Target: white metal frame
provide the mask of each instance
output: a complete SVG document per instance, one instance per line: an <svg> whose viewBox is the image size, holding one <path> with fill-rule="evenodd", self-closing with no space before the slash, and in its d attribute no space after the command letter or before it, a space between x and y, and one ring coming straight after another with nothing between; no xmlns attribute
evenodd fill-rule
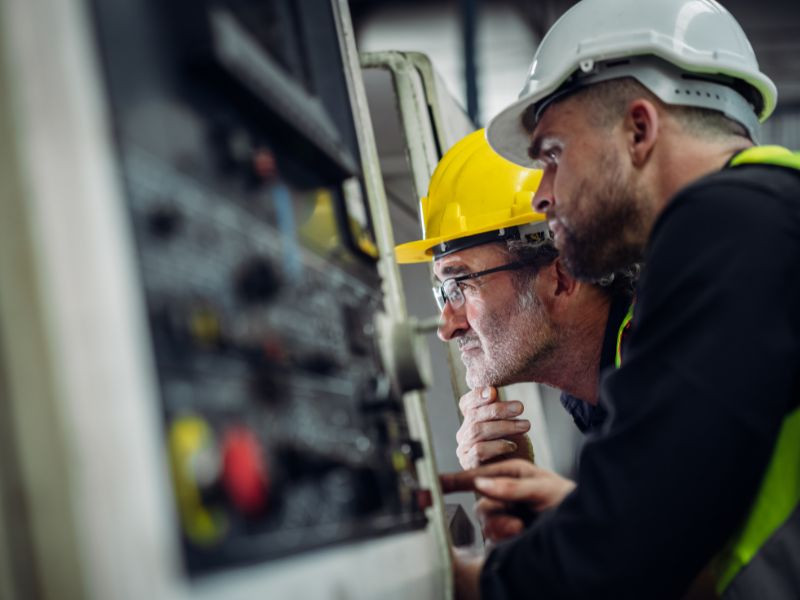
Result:
<svg viewBox="0 0 800 600"><path fill-rule="evenodd" d="M335 4L338 12L344 51L345 73L353 102L353 109L362 157L362 164L369 203L375 226L380 258L379 267L384 283L385 305L390 317L400 320L408 319L400 275L394 255L394 238L374 134L361 72L362 65L357 50L347 0L338 0ZM439 552L439 560L430 567L442 578L444 597L451 597L453 592L452 569L443 499L440 491L430 429L423 393L413 392L405 395L404 401L412 435L422 443L424 456L417 465L421 483L432 491L433 506L428 512L430 523L428 530Z"/></svg>

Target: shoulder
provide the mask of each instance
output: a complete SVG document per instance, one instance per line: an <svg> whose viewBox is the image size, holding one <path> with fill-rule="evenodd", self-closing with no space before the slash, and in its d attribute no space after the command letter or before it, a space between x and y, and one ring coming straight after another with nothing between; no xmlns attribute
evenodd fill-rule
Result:
<svg viewBox="0 0 800 600"><path fill-rule="evenodd" d="M757 252L756 247L761 247L763 252L772 254L798 246L800 239L800 171L768 165L743 165L738 167L728 168L699 179L683 189L673 198L655 223L648 247L648 256L658 252L659 247L668 246L671 255L680 255L682 250L691 253L713 249L720 244L726 246L729 252L736 252L736 248L746 248L748 252Z"/></svg>
<svg viewBox="0 0 800 600"><path fill-rule="evenodd" d="M747 231L749 235L775 233L783 230L796 235L800 230L800 171L771 165L744 165L725 169L699 179L681 190L672 200L656 222L651 239L656 240L664 229L680 224L682 228L701 231L706 239L729 233L732 228Z"/></svg>
<svg viewBox="0 0 800 600"><path fill-rule="evenodd" d="M657 289L660 295L669 294L687 303L699 293L711 294L713 290L718 298L739 297L746 291L783 297L792 301L800 301L800 205L800 173L786 168L757 165L747 165L717 172L692 183L677 194L659 217L652 231L645 255L646 269L639 291Z"/></svg>

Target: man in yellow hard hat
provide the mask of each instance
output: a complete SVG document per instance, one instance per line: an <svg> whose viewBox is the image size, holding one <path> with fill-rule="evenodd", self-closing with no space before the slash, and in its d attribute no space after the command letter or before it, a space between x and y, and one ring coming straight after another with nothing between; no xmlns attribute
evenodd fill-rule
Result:
<svg viewBox="0 0 800 600"><path fill-rule="evenodd" d="M434 260L435 298L441 312L440 339L458 342L470 390L458 403L465 419L457 435L457 452L462 467L470 468L504 455L528 455L527 432L530 422L516 418L524 411L520 401L498 402L496 387L521 382L544 382L564 390L562 401L582 431L598 430L605 417L605 410L597 404L599 371L613 364L619 327L628 307L632 290L631 276L608 278L600 285L578 282L563 269L543 216L532 211L531 202L542 172L516 166L492 152L481 129L458 142L441 160L431 180L428 194L421 202L425 238L396 247L396 258L401 264ZM543 470L551 493L541 503L550 506L572 489L572 483Z"/></svg>

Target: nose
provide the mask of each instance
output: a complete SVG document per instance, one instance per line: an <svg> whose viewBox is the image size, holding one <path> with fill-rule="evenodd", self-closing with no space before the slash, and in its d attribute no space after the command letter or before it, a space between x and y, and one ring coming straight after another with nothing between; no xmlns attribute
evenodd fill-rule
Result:
<svg viewBox="0 0 800 600"><path fill-rule="evenodd" d="M437 330L437 335L441 340L446 342L464 335L469 329L469 325L465 313L465 306L454 309L450 302L446 302L440 316L440 324Z"/></svg>
<svg viewBox="0 0 800 600"><path fill-rule="evenodd" d="M531 203L534 211L545 213L553 208L555 204L555 199L552 187L552 175L545 172L534 196Z"/></svg>

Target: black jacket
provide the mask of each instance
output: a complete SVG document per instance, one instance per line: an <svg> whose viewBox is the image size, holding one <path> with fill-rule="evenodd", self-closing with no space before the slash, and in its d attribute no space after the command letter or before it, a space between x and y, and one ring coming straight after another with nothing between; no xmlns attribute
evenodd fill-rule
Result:
<svg viewBox="0 0 800 600"><path fill-rule="evenodd" d="M581 457L577 489L556 509L541 516L527 532L497 547L487 559L481 579L483 599L516 598L548 599L563 598L679 598L696 573L711 559L746 516L770 456L782 419L800 400L800 172L773 166L743 165L713 174L680 191L657 220L644 257L646 266L637 292L637 306L622 368L605 374L600 394L610 413L606 431L587 442Z"/></svg>

